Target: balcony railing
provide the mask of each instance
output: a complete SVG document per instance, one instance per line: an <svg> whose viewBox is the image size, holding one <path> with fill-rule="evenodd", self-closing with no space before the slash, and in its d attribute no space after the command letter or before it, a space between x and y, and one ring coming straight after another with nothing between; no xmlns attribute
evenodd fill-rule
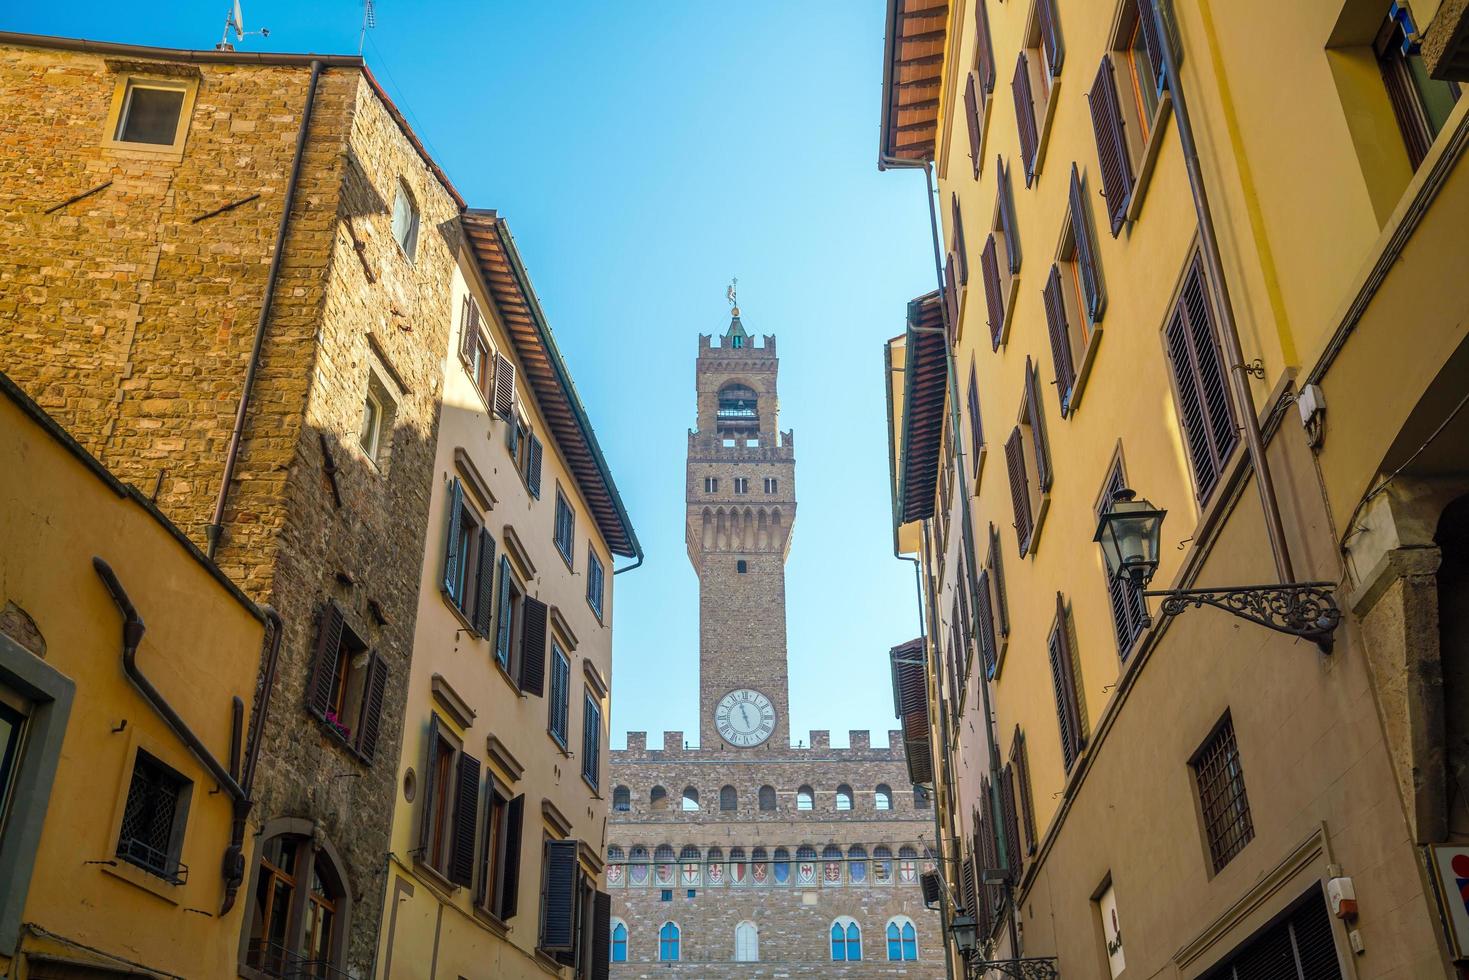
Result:
<svg viewBox="0 0 1469 980"><path fill-rule="evenodd" d="M153 847L136 838L124 838L118 843L117 856L175 885L181 885L187 881L188 867L182 863L172 860L168 853Z"/></svg>
<svg viewBox="0 0 1469 980"><path fill-rule="evenodd" d="M279 944L252 940L247 949L247 965L271 977L281 980L351 980L350 975L345 971L324 960L307 959Z"/></svg>

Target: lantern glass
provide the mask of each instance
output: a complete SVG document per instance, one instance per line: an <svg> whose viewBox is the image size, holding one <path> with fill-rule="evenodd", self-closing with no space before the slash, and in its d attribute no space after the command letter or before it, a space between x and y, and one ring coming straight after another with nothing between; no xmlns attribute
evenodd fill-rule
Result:
<svg viewBox="0 0 1469 980"><path fill-rule="evenodd" d="M962 955L968 956L975 950L977 943L977 921L974 916L966 913L960 912L953 917L950 922L950 930Z"/></svg>
<svg viewBox="0 0 1469 980"><path fill-rule="evenodd" d="M1158 509L1145 499L1139 500L1133 491L1125 488L1116 492L1107 511L1102 514L1094 540L1102 546L1107 571L1110 578L1125 577L1138 586L1145 585L1152 577L1158 565L1162 521L1167 512Z"/></svg>

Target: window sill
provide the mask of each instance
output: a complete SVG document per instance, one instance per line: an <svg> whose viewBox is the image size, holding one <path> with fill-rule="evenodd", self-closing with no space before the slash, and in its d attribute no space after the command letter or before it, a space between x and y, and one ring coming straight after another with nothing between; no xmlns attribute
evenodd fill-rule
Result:
<svg viewBox="0 0 1469 980"><path fill-rule="evenodd" d="M461 886L455 885L441 872L423 859L416 853L413 859L414 869L422 876L422 880L433 890L438 892L445 897L451 896L459 890Z"/></svg>
<svg viewBox="0 0 1469 980"><path fill-rule="evenodd" d="M354 759L364 765L369 765L349 736L345 736L331 723L314 711L308 709L308 713L316 722L328 740L335 743L342 748Z"/></svg>
<svg viewBox="0 0 1469 980"><path fill-rule="evenodd" d="M111 863L97 865L102 872L148 892L174 905L180 905L180 892L183 886L171 883L123 859L114 857Z"/></svg>
<svg viewBox="0 0 1469 980"><path fill-rule="evenodd" d="M101 148L106 156L129 158L162 162L181 163L184 153L183 141L171 145L136 143L109 139L104 141Z"/></svg>
<svg viewBox="0 0 1469 980"><path fill-rule="evenodd" d="M1009 276L1009 282L1002 301L1002 321L1001 328L998 334L998 341L991 345L993 349L997 350L1007 344L1010 328L1013 321L1016 301L1019 293L1020 275L1016 273Z"/></svg>
<svg viewBox="0 0 1469 980"><path fill-rule="evenodd" d="M1088 378L1103 334L1103 327L1101 323L1093 323L1091 329L1090 339L1077 367L1076 374L1066 406L1066 411L1062 413L1064 418L1072 418L1079 409Z"/></svg>
<svg viewBox="0 0 1469 980"><path fill-rule="evenodd" d="M471 910L476 921L500 937L508 939L510 930L509 925L494 914L477 905Z"/></svg>
<svg viewBox="0 0 1469 980"><path fill-rule="evenodd" d="M502 678L511 688L518 697L523 698L529 697L521 689L519 684L497 657L492 654L491 659L498 673Z"/></svg>
<svg viewBox="0 0 1469 980"><path fill-rule="evenodd" d="M1033 509L1033 523L1031 533L1021 554L1022 558L1033 557L1038 548L1038 541L1044 525L1044 521L1049 508L1050 500L1050 493L1048 491L1041 494Z"/></svg>
<svg viewBox="0 0 1469 980"><path fill-rule="evenodd" d="M586 601L588 607L594 616L599 625L605 627L603 611L594 605L592 603L588 598Z"/></svg>
<svg viewBox="0 0 1469 980"><path fill-rule="evenodd" d="M591 790L594 799L602 800L599 787L586 777L586 773L581 773L581 779L586 786Z"/></svg>
<svg viewBox="0 0 1469 980"><path fill-rule="evenodd" d="M1005 655L1008 649L1008 636L997 636L996 641L996 650L994 671L988 680L997 681L1000 677L1005 659Z"/></svg>
<svg viewBox="0 0 1469 980"><path fill-rule="evenodd" d="M448 592L441 587L439 593L444 603L451 613L461 624L463 630L476 640L484 640L488 637L475 629L471 621Z"/></svg>
<svg viewBox="0 0 1469 980"><path fill-rule="evenodd" d="M570 758L571 754L565 742L558 738L556 734L548 729L547 734L562 757L566 758Z"/></svg>
<svg viewBox="0 0 1469 980"><path fill-rule="evenodd" d="M1143 150L1138 168L1138 175L1135 181L1125 214L1126 220L1130 223L1136 221L1140 213L1144 197L1161 148L1162 138L1172 113L1172 101L1171 92L1165 90L1153 119L1148 141Z"/></svg>
<svg viewBox="0 0 1469 980"><path fill-rule="evenodd" d="M575 572L574 561L573 557L562 550L560 545L553 542L557 554L561 557L569 572L574 576Z"/></svg>

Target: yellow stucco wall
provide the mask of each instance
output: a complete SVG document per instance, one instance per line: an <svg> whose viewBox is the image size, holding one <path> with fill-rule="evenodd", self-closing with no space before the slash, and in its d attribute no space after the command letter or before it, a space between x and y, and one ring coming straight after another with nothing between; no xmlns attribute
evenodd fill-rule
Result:
<svg viewBox="0 0 1469 980"><path fill-rule="evenodd" d="M23 955L43 952L108 967L120 964L85 947L158 971L183 976L232 976L246 895L223 917L221 863L230 835L232 804L200 763L124 675L121 657L121 615L91 565L95 555L109 562L147 625L136 663L219 760L229 759L232 696L243 698L248 727L265 627L252 605L227 588L142 504L117 492L4 394L0 393L0 582L0 607L10 602L28 612L45 641L45 663L75 682L75 693L24 911ZM116 858L119 828L135 754L141 748L193 782L181 855L190 872L184 885L171 885ZM9 827L21 808L43 805L41 800L17 799ZM15 968L8 949L0 952L0 969Z"/></svg>

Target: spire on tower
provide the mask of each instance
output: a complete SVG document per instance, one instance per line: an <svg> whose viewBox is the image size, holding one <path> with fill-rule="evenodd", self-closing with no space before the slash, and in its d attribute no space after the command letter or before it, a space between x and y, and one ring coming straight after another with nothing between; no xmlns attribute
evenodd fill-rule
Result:
<svg viewBox="0 0 1469 980"><path fill-rule="evenodd" d="M730 305L732 317L729 327L723 337L726 346L736 348L749 347L750 336L744 328L740 318L740 310L737 304L737 278L733 278L727 290L726 298Z"/></svg>

